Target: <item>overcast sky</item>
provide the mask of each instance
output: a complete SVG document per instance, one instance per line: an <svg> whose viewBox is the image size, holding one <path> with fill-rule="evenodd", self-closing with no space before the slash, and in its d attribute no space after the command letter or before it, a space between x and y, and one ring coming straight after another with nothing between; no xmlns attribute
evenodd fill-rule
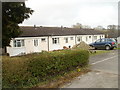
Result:
<svg viewBox="0 0 120 90"><path fill-rule="evenodd" d="M73 24L80 23L83 25L88 25L92 27L97 27L95 26L101 25L106 28L108 24L109 25L117 25L118 23L118 1L120 0L28 0L25 2L27 7L29 7L34 10L33 16L32 14L29 19L24 21L21 25L24 26L33 26L35 24L37 26L56 26L60 27L61 25L65 27L71 27Z"/></svg>

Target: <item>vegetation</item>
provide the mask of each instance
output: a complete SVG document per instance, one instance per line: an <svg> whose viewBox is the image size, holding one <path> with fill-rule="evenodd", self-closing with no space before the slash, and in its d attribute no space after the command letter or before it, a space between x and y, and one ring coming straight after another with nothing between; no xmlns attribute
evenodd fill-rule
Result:
<svg viewBox="0 0 120 90"><path fill-rule="evenodd" d="M85 74L91 71L91 70L88 69L88 65L87 67L79 68L75 70L71 71L69 71L66 73L63 74L65 75L59 75L55 77L43 82L38 84L36 87L39 88L60 88L66 84L64 83L68 83L72 81L70 80L72 80L76 77L81 76L79 75ZM80 68L80 72L79 70Z"/></svg>
<svg viewBox="0 0 120 90"><path fill-rule="evenodd" d="M95 50L95 53L90 53L91 56L97 55L105 53L108 53L112 51L113 50L107 50L109 51L105 50Z"/></svg>
<svg viewBox="0 0 120 90"><path fill-rule="evenodd" d="M82 24L78 23L74 24L76 25L72 25L73 28L82 28Z"/></svg>
<svg viewBox="0 0 120 90"><path fill-rule="evenodd" d="M89 52L85 50L63 50L63 51L45 52L44 52L37 54L32 54L24 56L18 57L8 57L4 56L3 59L3 84L2 82L3 88L17 88L28 87L32 87L40 83L50 79L50 78L60 76L58 75L63 75L67 72L74 70L79 67L84 67L88 65ZM78 69L79 71L81 70L79 69Z"/></svg>
<svg viewBox="0 0 120 90"><path fill-rule="evenodd" d="M2 2L2 15L3 13L2 18L2 46L3 48L7 46L9 46L9 45L11 38L14 38L18 36L18 34L19 36L21 32L20 31L18 24L22 23L24 20L24 19L28 19L33 12L34 11L27 7L26 6L24 2Z"/></svg>
<svg viewBox="0 0 120 90"><path fill-rule="evenodd" d="M72 25L73 28L86 29L93 29L88 25L83 25L79 23L74 24L76 25Z"/></svg>

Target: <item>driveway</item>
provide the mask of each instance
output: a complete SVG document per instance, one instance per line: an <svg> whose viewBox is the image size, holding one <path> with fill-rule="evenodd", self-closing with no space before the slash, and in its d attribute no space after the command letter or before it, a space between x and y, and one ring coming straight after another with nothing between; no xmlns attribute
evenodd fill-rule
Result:
<svg viewBox="0 0 120 90"><path fill-rule="evenodd" d="M74 79L74 80L67 84L62 87L63 88L118 88L118 50L114 50L111 52L102 54L94 56L91 56L90 58L90 62L89 62L91 66L90 67L92 71L84 75L78 77Z"/></svg>

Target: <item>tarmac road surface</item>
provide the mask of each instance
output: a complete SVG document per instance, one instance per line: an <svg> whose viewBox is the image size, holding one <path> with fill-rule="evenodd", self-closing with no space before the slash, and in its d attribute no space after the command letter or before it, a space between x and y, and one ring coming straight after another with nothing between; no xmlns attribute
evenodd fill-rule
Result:
<svg viewBox="0 0 120 90"><path fill-rule="evenodd" d="M92 71L87 73L87 74L82 75L74 79L74 80L67 84L62 87L63 88L118 88L118 75L119 77L118 72L118 50L114 50L111 52L102 54L94 56L91 56L89 60L91 62L89 62L91 66L90 67Z"/></svg>

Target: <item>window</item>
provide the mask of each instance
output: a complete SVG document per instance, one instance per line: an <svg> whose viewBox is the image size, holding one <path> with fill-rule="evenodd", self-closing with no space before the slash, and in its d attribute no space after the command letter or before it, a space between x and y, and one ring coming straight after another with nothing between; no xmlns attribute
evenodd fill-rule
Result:
<svg viewBox="0 0 120 90"><path fill-rule="evenodd" d="M97 40L97 36L94 36L94 40Z"/></svg>
<svg viewBox="0 0 120 90"><path fill-rule="evenodd" d="M53 45L54 44L58 44L59 42L59 38L52 38Z"/></svg>
<svg viewBox="0 0 120 90"><path fill-rule="evenodd" d="M70 37L70 40L73 40L73 37Z"/></svg>
<svg viewBox="0 0 120 90"><path fill-rule="evenodd" d="M42 38L41 41L44 42L47 40L44 38Z"/></svg>
<svg viewBox="0 0 120 90"><path fill-rule="evenodd" d="M65 38L65 43L68 43L68 38Z"/></svg>
<svg viewBox="0 0 120 90"><path fill-rule="evenodd" d="M78 41L80 42L80 37L78 37L77 40Z"/></svg>
<svg viewBox="0 0 120 90"><path fill-rule="evenodd" d="M14 47L20 47L24 46L24 40L14 40L13 44L14 42Z"/></svg>
<svg viewBox="0 0 120 90"><path fill-rule="evenodd" d="M34 46L38 46L38 39L35 39L34 42Z"/></svg>
<svg viewBox="0 0 120 90"><path fill-rule="evenodd" d="M100 38L101 40L101 35Z"/></svg>
<svg viewBox="0 0 120 90"><path fill-rule="evenodd" d="M91 36L88 37L91 38Z"/></svg>
<svg viewBox="0 0 120 90"><path fill-rule="evenodd" d="M79 42L82 41L82 37L77 37L77 41Z"/></svg>

